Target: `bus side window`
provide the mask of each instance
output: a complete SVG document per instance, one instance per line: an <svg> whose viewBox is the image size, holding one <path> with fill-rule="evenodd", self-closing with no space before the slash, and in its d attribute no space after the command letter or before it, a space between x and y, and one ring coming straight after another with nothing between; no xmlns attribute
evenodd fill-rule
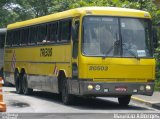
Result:
<svg viewBox="0 0 160 119"><path fill-rule="evenodd" d="M52 43L57 41L57 35L58 31L57 33L58 29L58 22L56 22L48 24L47 38L47 42L51 42Z"/></svg>
<svg viewBox="0 0 160 119"><path fill-rule="evenodd" d="M47 40L50 41L51 41L51 24L49 24L51 23L47 24Z"/></svg>
<svg viewBox="0 0 160 119"><path fill-rule="evenodd" d="M11 47L12 43L13 45L13 41L14 35L12 30L10 33L9 43Z"/></svg>
<svg viewBox="0 0 160 119"><path fill-rule="evenodd" d="M71 36L71 20L67 20L63 21L60 21L60 28L59 26L60 30L60 35L59 33L60 37L59 40L63 42L68 42L70 40Z"/></svg>
<svg viewBox="0 0 160 119"><path fill-rule="evenodd" d="M27 45L28 41L28 39L29 29L27 28L26 28L22 29L22 30L18 32L19 37L20 41L19 39L20 45ZM19 34L20 34L20 35L19 36Z"/></svg>
<svg viewBox="0 0 160 119"><path fill-rule="evenodd" d="M0 34L0 49L4 48L4 44L5 34Z"/></svg>
<svg viewBox="0 0 160 119"><path fill-rule="evenodd" d="M18 38L20 41L20 45L24 45L24 29L21 29L19 32L19 38Z"/></svg>
<svg viewBox="0 0 160 119"><path fill-rule="evenodd" d="M11 35L12 37L11 33L12 35L11 31L8 31L7 34L6 46L8 47L11 46Z"/></svg>
<svg viewBox="0 0 160 119"><path fill-rule="evenodd" d="M28 45L29 33L29 28L26 28L25 31L25 42L23 42L27 45Z"/></svg>
<svg viewBox="0 0 160 119"><path fill-rule="evenodd" d="M47 25L45 24L38 26L37 40L38 45L40 43L45 43L47 39Z"/></svg>
<svg viewBox="0 0 160 119"><path fill-rule="evenodd" d="M30 45L35 45L37 40L37 26L33 26L35 27L31 27L29 30L29 41Z"/></svg>
<svg viewBox="0 0 160 119"><path fill-rule="evenodd" d="M12 31L12 46L16 46L19 45L19 40L20 42L18 31L19 33L19 30L16 30Z"/></svg>
<svg viewBox="0 0 160 119"><path fill-rule="evenodd" d="M8 31L7 34L7 41L6 42L7 46L11 46L12 42L12 33L13 35L12 31Z"/></svg>
<svg viewBox="0 0 160 119"><path fill-rule="evenodd" d="M20 32L24 30L22 28L22 30L18 30L16 31L14 41L15 39L15 44L18 45L20 45L21 41L22 41L24 40L20 37L24 35L22 34L23 35L19 34L22 33Z"/></svg>

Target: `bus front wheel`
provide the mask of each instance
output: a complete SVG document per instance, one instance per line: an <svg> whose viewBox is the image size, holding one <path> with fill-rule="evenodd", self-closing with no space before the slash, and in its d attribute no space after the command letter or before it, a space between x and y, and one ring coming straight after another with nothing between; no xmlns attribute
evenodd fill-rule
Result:
<svg viewBox="0 0 160 119"><path fill-rule="evenodd" d="M73 103L74 100L72 99L74 98L72 94L71 96L68 91L68 89L67 80L65 79L63 79L62 84L62 100L63 104L68 105L74 104Z"/></svg>
<svg viewBox="0 0 160 119"><path fill-rule="evenodd" d="M24 73L22 77L22 87L23 93L24 95L28 95L32 93L33 91L33 89L28 88L28 84L27 75Z"/></svg>
<svg viewBox="0 0 160 119"><path fill-rule="evenodd" d="M128 96L118 97L118 101L121 106L128 106L129 103L131 99L131 96L129 94Z"/></svg>

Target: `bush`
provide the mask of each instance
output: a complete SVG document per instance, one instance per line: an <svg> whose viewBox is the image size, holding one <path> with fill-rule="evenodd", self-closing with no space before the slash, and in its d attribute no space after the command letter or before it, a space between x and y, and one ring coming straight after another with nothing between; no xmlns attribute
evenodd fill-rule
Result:
<svg viewBox="0 0 160 119"><path fill-rule="evenodd" d="M155 91L160 91L160 80L156 80L155 85Z"/></svg>
<svg viewBox="0 0 160 119"><path fill-rule="evenodd" d="M156 59L156 76L155 87L155 91L160 91L160 48L157 48L155 53L154 56Z"/></svg>

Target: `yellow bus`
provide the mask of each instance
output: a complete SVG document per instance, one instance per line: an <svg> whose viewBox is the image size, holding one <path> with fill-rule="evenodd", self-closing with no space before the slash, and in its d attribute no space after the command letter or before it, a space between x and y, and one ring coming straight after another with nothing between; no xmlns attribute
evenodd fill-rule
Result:
<svg viewBox="0 0 160 119"><path fill-rule="evenodd" d="M104 7L82 7L37 18L8 25L7 30L7 34L5 46L5 58L4 67L5 79L9 82L15 85L17 93L26 95L30 93L35 89L61 94L63 104L70 104L74 102L74 96L97 97L117 97L120 105L127 106L129 103L132 95L139 94L151 96L154 90L155 68L155 59L153 58L153 54L155 41L152 37L151 26L151 17L148 12L137 10L124 8Z"/></svg>

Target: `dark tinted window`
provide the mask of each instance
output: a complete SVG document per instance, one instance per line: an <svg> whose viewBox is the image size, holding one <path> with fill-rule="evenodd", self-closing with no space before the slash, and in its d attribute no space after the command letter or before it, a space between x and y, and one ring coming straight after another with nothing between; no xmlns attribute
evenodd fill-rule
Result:
<svg viewBox="0 0 160 119"><path fill-rule="evenodd" d="M11 32L9 31L7 31L7 37L6 42L6 46L10 46L11 45L10 38Z"/></svg>
<svg viewBox="0 0 160 119"><path fill-rule="evenodd" d="M4 48L5 35L6 34L0 34L0 48Z"/></svg>
<svg viewBox="0 0 160 119"><path fill-rule="evenodd" d="M20 39L21 42L20 43L21 45L25 45L28 44L28 43L29 29L28 28L24 28L26 29L22 29L19 33L20 33L20 37L21 41Z"/></svg>
<svg viewBox="0 0 160 119"><path fill-rule="evenodd" d="M13 38L13 34L14 35L12 31L10 31L9 34L9 42L8 40L9 45L12 45Z"/></svg>
<svg viewBox="0 0 160 119"><path fill-rule="evenodd" d="M58 22L54 22L56 23L52 23L48 24L48 28L47 41L50 42L56 42L57 41L58 33Z"/></svg>
<svg viewBox="0 0 160 119"><path fill-rule="evenodd" d="M29 32L29 39L28 43L31 44L36 44L37 40L37 26L32 26L34 27L30 27Z"/></svg>
<svg viewBox="0 0 160 119"><path fill-rule="evenodd" d="M21 40L23 40L21 37L21 30L20 29L18 30L13 31L14 35L13 34L14 37L12 42L13 43L11 44L16 46L20 44ZM22 36L23 36L23 35L22 34Z"/></svg>
<svg viewBox="0 0 160 119"><path fill-rule="evenodd" d="M60 21L60 36L59 40L61 41L65 41L65 42L70 40L71 32L71 20L67 20L63 21Z"/></svg>
<svg viewBox="0 0 160 119"><path fill-rule="evenodd" d="M38 28L37 43L39 43L46 42L47 38L47 25L40 25L36 28Z"/></svg>
<svg viewBox="0 0 160 119"><path fill-rule="evenodd" d="M49 23L36 25L35 26L31 26L19 29L11 30L9 30L7 34L7 38L6 45L9 46L14 46L33 45L47 43L56 43L58 41L66 42L70 40L71 34L71 20L65 20L61 21L57 21Z"/></svg>

